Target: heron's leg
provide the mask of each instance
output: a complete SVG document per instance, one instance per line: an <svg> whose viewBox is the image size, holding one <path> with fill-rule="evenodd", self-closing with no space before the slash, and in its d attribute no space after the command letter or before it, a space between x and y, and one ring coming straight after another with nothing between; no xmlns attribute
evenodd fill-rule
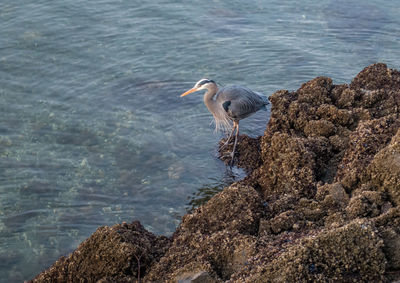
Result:
<svg viewBox="0 0 400 283"><path fill-rule="evenodd" d="M235 130L235 126L233 126L231 131L226 141L220 148L221 151L225 146L226 146L228 145L232 137Z"/></svg>
<svg viewBox="0 0 400 283"><path fill-rule="evenodd" d="M231 154L232 158L231 163L231 167L233 164L234 158L237 142L237 140L239 132L239 122L234 122L234 126L236 129L235 140L233 150Z"/></svg>

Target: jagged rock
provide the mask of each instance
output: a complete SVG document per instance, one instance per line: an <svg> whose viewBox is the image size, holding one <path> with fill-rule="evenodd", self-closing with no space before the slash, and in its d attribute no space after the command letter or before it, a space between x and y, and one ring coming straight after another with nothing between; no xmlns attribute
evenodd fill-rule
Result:
<svg viewBox="0 0 400 283"><path fill-rule="evenodd" d="M384 228L382 232L382 237L384 241L384 244L383 249L386 255L386 257L388 261L388 265L387 267L392 270L400 270L400 235L393 229L389 227L388 228Z"/></svg>
<svg viewBox="0 0 400 283"><path fill-rule="evenodd" d="M125 223L115 225L111 227L104 226L99 228L88 239L81 243L75 251L67 257L62 257L47 270L38 275L32 282L95 282L100 279L106 282L134 282L138 275L140 265L140 274L143 276L151 264L159 259L168 248L170 243L169 239L163 236L157 237L144 229L142 225L137 221L130 224Z"/></svg>
<svg viewBox="0 0 400 283"><path fill-rule="evenodd" d="M332 205L336 204L341 207L345 207L348 203L349 201L349 197L341 183L337 182L336 183L330 184L326 184L318 188L318 192L317 193L316 198L324 202L329 202L331 206Z"/></svg>
<svg viewBox="0 0 400 283"><path fill-rule="evenodd" d="M176 280L179 283L216 283L220 281L212 277L205 271L200 271L195 273L193 272L189 273L185 273L177 277Z"/></svg>
<svg viewBox="0 0 400 283"><path fill-rule="evenodd" d="M36 277L37 282L68 281L134 282L138 273L136 256L139 250L145 250L141 263L144 282L175 282L179 280L222 282L393 282L400 279L400 73L380 63L369 66L361 71L350 84L336 85L329 78L319 77L305 83L296 91L280 90L271 95L271 118L261 139L240 136L236 164L249 170L249 176L218 193L207 203L184 217L178 229L170 239L154 236L138 226L123 228L100 228L69 257L60 259L49 269ZM128 235L127 241L122 235Z"/></svg>
<svg viewBox="0 0 400 283"><path fill-rule="evenodd" d="M273 233L277 234L283 231L286 231L291 229L295 223L297 219L296 215L293 211L289 210L282 213L270 220L270 228Z"/></svg>
<svg viewBox="0 0 400 283"><path fill-rule="evenodd" d="M383 243L376 230L371 224L365 221L356 221L345 226L328 231L325 231L311 237L306 237L298 243L293 244L274 259L268 259L261 256L253 266L259 265L260 269L255 272L250 273L242 282L323 282L331 281L342 282L378 282L383 280L384 276L386 260L382 251Z"/></svg>
<svg viewBox="0 0 400 283"><path fill-rule="evenodd" d="M367 170L368 174L367 179L371 180L371 183L382 191L387 192L391 200L398 205L400 205L400 130L398 130L397 134L394 136L388 146L384 148L379 152L376 155L373 160L370 164Z"/></svg>
<svg viewBox="0 0 400 283"><path fill-rule="evenodd" d="M365 175L367 166L368 166L378 151L386 146L390 141L392 137L400 127L400 121L397 120L393 114L392 115L367 121L360 122L358 126L350 135L349 145L344 154L344 157L338 166L336 180L340 180L345 187L349 189L355 186Z"/></svg>
<svg viewBox="0 0 400 283"><path fill-rule="evenodd" d="M195 212L184 217L180 226L174 234L172 246L162 260L156 264L147 276L145 280L155 281L159 278L165 281L171 280L183 272L180 267L185 267L184 272L195 272L187 268L196 262L197 267L201 262L200 268L195 269L207 271L212 277L216 274L219 278L228 279L233 272L243 266L249 257L255 253L255 237L250 235L257 233L262 209L261 199L257 192L251 187L239 185L232 185L212 198L208 203L199 208Z"/></svg>
<svg viewBox="0 0 400 283"><path fill-rule="evenodd" d="M308 137L315 136L320 136L329 137L335 134L336 130L336 128L332 122L323 119L319 120L310 120L304 128L304 132Z"/></svg>
<svg viewBox="0 0 400 283"><path fill-rule="evenodd" d="M261 137L255 138L251 138L245 135L239 135L238 138L238 142L235 154L234 164L245 169L248 173L260 166L262 162L260 152L260 141ZM219 146L219 155L221 160L226 164L230 164L232 159L230 155L233 149L233 141L224 148L221 147L225 144L226 139L221 139Z"/></svg>
<svg viewBox="0 0 400 283"><path fill-rule="evenodd" d="M265 198L269 195L278 193L280 194L289 193L301 196L313 194L314 190L314 183L316 179L315 172L315 155L306 146L304 138L290 136L286 133L277 133L272 136L268 145L261 145L268 148L263 156L264 163L258 181L259 185L263 188Z"/></svg>
<svg viewBox="0 0 400 283"><path fill-rule="evenodd" d="M349 203L346 209L347 214L350 219L361 217L374 217L379 215L381 211L381 208L383 204L383 199L381 193L374 191L364 191L358 194L351 198Z"/></svg>
<svg viewBox="0 0 400 283"><path fill-rule="evenodd" d="M262 200L257 191L251 187L237 184L233 184L216 195L206 204L200 207L192 213L184 216L181 224L176 233L187 233L199 231L202 233L211 233L227 229L231 231L238 231L245 234L255 234L258 228L258 221L262 212Z"/></svg>
<svg viewBox="0 0 400 283"><path fill-rule="evenodd" d="M398 70L388 69L386 65L382 63L378 63L367 67L358 74L353 80L350 86L351 89L358 89L372 90L387 89L391 90L393 89L397 90L400 89L400 74Z"/></svg>
<svg viewBox="0 0 400 283"><path fill-rule="evenodd" d="M248 259L256 253L255 247L256 237L224 230L210 234L202 234L198 232L185 234L180 234L175 237L171 247L164 257L157 263L153 267L144 279L151 282L164 281L173 282L173 279L178 277L182 274L188 272L196 272L199 270L207 271L212 277L226 280L230 278L231 274L245 266Z"/></svg>

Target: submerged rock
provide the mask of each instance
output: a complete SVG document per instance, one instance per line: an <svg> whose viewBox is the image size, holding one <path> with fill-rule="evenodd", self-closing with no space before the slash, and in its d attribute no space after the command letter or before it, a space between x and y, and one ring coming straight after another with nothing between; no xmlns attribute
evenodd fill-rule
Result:
<svg viewBox="0 0 400 283"><path fill-rule="evenodd" d="M375 64L366 68L356 76L350 84L334 85L330 78L319 77L305 83L296 91L279 90L270 97L272 104L271 117L263 137L255 139L240 135L235 164L246 168L249 174L245 179L233 184L214 196L209 202L183 217L181 224L171 238L157 237L146 231L138 224L100 228L69 257L58 260L52 267L35 278L36 282L67 281L135 282L139 272L137 256L140 250L140 275L144 282L393 282L400 279L400 73L382 64ZM221 155L232 150L228 146Z"/></svg>

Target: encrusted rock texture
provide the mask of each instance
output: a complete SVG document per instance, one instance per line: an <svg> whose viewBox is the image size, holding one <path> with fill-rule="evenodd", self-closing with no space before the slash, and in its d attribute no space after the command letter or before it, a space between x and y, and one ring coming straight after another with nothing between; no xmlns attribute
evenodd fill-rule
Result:
<svg viewBox="0 0 400 283"><path fill-rule="evenodd" d="M240 135L236 164L245 168L249 173L245 179L233 184L214 196L209 202L183 217L181 224L170 238L152 235L137 222L100 228L68 257L62 257L47 270L38 275L32 282L268 282L395 282L400 280L400 73L378 62L362 70L350 84L334 85L329 77L318 77L304 84L295 93L280 89L271 96L271 117L263 137L255 139Z"/></svg>

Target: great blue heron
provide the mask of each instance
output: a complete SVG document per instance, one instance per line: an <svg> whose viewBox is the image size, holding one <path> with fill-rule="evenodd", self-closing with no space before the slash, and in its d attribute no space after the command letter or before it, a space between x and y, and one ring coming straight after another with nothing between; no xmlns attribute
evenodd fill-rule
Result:
<svg viewBox="0 0 400 283"><path fill-rule="evenodd" d="M231 130L228 138L222 147L227 146L236 129L235 139L232 153L231 154L232 159L231 164L232 166L239 132L239 122L240 120L249 116L263 108L269 103L267 98L261 94L253 91L245 87L239 86L231 86L220 88L217 85L213 80L205 79L201 79L192 88L181 95L182 97L194 92L205 89L207 90L204 96L204 102L208 109L214 117L216 127L216 131L220 129L227 131ZM234 122L232 127L230 121Z"/></svg>

